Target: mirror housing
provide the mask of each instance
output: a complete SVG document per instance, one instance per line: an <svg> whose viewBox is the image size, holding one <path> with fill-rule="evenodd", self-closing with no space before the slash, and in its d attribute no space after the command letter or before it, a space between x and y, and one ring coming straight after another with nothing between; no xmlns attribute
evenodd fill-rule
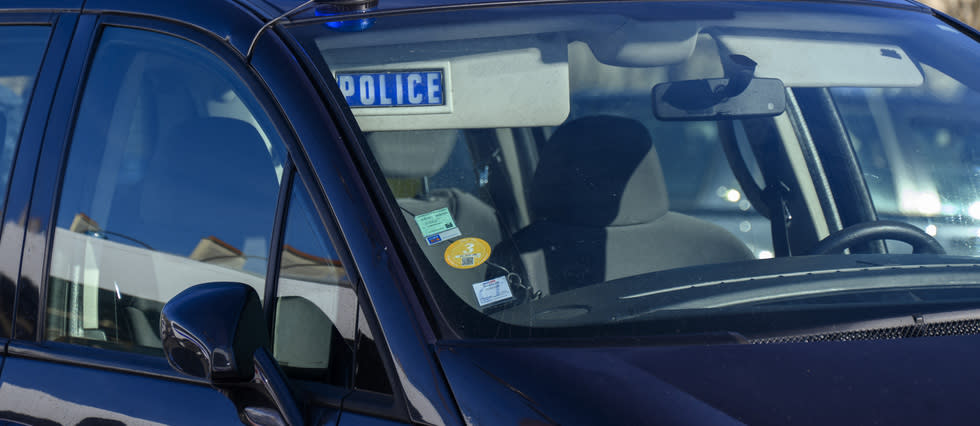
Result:
<svg viewBox="0 0 980 426"><path fill-rule="evenodd" d="M269 353L270 339L264 313L256 291L244 283L216 282L192 286L178 294L165 305L161 313L160 327L164 353L170 365L183 374L207 381L210 385L223 393L235 404L242 421L248 424L275 425L301 425L303 421L299 408L292 396L283 374Z"/></svg>
<svg viewBox="0 0 980 426"><path fill-rule="evenodd" d="M658 119L666 121L720 120L776 116L785 111L786 106L784 86L780 79L747 77L743 78L724 78L680 81L657 84L652 90L654 113Z"/></svg>

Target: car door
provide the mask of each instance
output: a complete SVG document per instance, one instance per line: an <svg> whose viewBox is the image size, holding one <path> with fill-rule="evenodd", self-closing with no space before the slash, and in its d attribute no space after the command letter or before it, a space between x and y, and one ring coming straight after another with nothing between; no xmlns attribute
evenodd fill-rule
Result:
<svg viewBox="0 0 980 426"><path fill-rule="evenodd" d="M0 368L4 363L7 343L13 331L17 272L19 267L25 225L24 220L44 121L50 107L54 82L59 72L76 19L72 14L61 16L50 13L26 13L9 10L0 14L0 50L5 58L0 62L0 195L0 208L4 217L0 240L0 338L4 346L4 356L0 357ZM8 411L0 410L0 420L10 422L17 418ZM8 8L18 4L7 4ZM65 4L67 10L72 6Z"/></svg>
<svg viewBox="0 0 980 426"><path fill-rule="evenodd" d="M44 142L27 220L27 249L24 253L19 280L18 321L0 391L0 411L15 421L30 423L63 423L232 424L239 422L234 405L220 393L171 369L162 355L158 326L161 307L170 297L193 284L214 281L235 281L252 285L263 295L273 295L281 257L310 269L303 251L280 256L280 225L293 168L283 140L282 119L253 76L241 68L239 59L221 42L183 26L141 18L85 14L80 16L60 81ZM307 360L287 350L284 356L301 370L324 366L302 364ZM348 335L353 336L356 301L344 299L355 306L348 309Z"/></svg>

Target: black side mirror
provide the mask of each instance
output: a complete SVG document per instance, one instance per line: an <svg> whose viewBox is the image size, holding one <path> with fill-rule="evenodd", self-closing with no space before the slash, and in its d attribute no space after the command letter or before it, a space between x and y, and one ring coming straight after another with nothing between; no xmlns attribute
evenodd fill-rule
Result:
<svg viewBox="0 0 980 426"><path fill-rule="evenodd" d="M281 425L300 426L304 421L281 371L269 353L270 340L264 314L257 294L253 288L241 283L217 282L195 285L178 294L165 305L161 313L161 334L164 351L171 366L181 373L205 380L228 397L235 404L243 423L257 425Z"/></svg>

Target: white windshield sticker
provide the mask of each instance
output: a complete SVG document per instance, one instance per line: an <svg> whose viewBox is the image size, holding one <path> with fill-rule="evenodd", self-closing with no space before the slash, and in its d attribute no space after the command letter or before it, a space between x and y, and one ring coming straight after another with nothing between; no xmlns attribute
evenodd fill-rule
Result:
<svg viewBox="0 0 980 426"><path fill-rule="evenodd" d="M447 207L431 212L415 216L415 220L426 242L430 246L442 242L461 235L461 232L455 223Z"/></svg>
<svg viewBox="0 0 980 426"><path fill-rule="evenodd" d="M481 307L497 302L507 300L513 298L508 282L505 276L501 276L484 282L473 284L473 286L478 302Z"/></svg>

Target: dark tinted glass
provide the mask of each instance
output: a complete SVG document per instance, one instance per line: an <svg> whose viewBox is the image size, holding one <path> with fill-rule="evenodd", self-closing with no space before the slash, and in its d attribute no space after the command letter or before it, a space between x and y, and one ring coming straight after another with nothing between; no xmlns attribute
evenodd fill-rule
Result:
<svg viewBox="0 0 980 426"><path fill-rule="evenodd" d="M302 185L295 183L291 193L280 265L272 352L289 377L318 381L347 387L350 383L357 298L346 272L329 238L325 233L315 209Z"/></svg>
<svg viewBox="0 0 980 426"><path fill-rule="evenodd" d="M89 75L73 135L61 196L51 260L46 335L48 339L159 353L159 313L164 303L183 289L203 282L230 281L247 283L263 294L267 261L284 156L279 139L247 88L226 64L198 45L161 34L111 27L104 32Z"/></svg>
<svg viewBox="0 0 980 426"><path fill-rule="evenodd" d="M359 310L358 327L357 353L355 376L355 387L359 389L388 394L392 393L391 385L385 370L376 341L366 321L363 310Z"/></svg>
<svg viewBox="0 0 980 426"><path fill-rule="evenodd" d="M6 194L11 169L22 128L23 121L26 113L50 32L50 28L46 26L0 26L0 51L3 57L0 61L0 194ZM0 207L4 206L4 198L0 196Z"/></svg>

